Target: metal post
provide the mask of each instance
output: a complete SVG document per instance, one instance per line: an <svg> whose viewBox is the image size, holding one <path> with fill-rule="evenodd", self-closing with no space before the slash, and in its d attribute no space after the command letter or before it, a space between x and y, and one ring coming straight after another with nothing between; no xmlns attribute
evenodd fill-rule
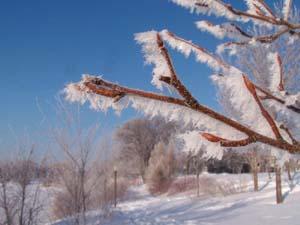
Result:
<svg viewBox="0 0 300 225"><path fill-rule="evenodd" d="M114 207L118 206L117 205L117 169L118 168L114 167Z"/></svg>
<svg viewBox="0 0 300 225"><path fill-rule="evenodd" d="M199 178L199 174L200 174L198 170L197 173L197 180L196 178L197 184L197 197L201 196L200 195L199 190L200 192L199 188L200 190Z"/></svg>
<svg viewBox="0 0 300 225"><path fill-rule="evenodd" d="M196 176L197 188L197 197L201 196L200 195L200 186L199 182L200 168L200 159L199 156L196 160L196 174L197 178Z"/></svg>

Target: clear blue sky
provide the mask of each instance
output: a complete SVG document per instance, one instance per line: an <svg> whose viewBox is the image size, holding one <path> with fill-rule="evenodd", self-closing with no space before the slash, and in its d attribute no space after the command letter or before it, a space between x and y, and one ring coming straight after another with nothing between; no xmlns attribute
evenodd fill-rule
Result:
<svg viewBox="0 0 300 225"><path fill-rule="evenodd" d="M0 153L7 152L15 141L14 132L17 137L25 132L37 138L45 133L48 127L44 117L51 121L54 116L53 104L55 104L55 97L69 81L78 81L83 73L98 74L103 74L105 78L129 86L149 90L155 90L150 84L151 76L151 67L144 65L140 48L133 40L133 33L154 29L159 30L167 28L179 35L204 45L213 51L217 42L212 36L202 33L195 28L194 22L200 19L200 16L192 15L188 11L173 4L167 0L144 0L114 1L90 0L86 1L68 0L32 0L28 1L20 0L2 0L0 10L0 75L1 79L0 90ZM193 59L185 60L183 56L173 52L176 67L183 80L201 102L214 108L217 107L215 93L208 77L210 73L206 66L194 63ZM110 131L124 121L139 114L127 109L121 118L109 112L105 114L91 111L85 105L83 115L88 122L100 121L105 129ZM37 101L44 114L44 116L37 106Z"/></svg>

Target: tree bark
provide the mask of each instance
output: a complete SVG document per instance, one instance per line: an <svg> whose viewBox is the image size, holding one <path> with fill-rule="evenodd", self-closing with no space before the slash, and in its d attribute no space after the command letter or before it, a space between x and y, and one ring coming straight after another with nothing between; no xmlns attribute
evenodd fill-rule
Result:
<svg viewBox="0 0 300 225"><path fill-rule="evenodd" d="M268 178L271 179L272 178L271 175L271 169L272 168L268 167Z"/></svg>
<svg viewBox="0 0 300 225"><path fill-rule="evenodd" d="M253 179L254 191L257 192L258 190L258 168L257 155L256 153L252 155L251 156L250 162Z"/></svg>
<svg viewBox="0 0 300 225"><path fill-rule="evenodd" d="M12 219L9 209L8 203L7 188L6 182L5 181L1 184L2 188L2 193L0 194L4 195L2 197L3 203L4 213L6 217L6 224L9 225L13 225L12 220Z"/></svg>
<svg viewBox="0 0 300 225"><path fill-rule="evenodd" d="M286 165L287 172L289 181L292 181L291 170L290 163L289 161Z"/></svg>
<svg viewBox="0 0 300 225"><path fill-rule="evenodd" d="M275 170L276 178L276 203L279 204L283 202L282 190L281 183L281 168L277 166L276 166Z"/></svg>
<svg viewBox="0 0 300 225"><path fill-rule="evenodd" d="M258 174L257 165L256 167L253 171L253 177L254 187L254 191L257 192L258 190Z"/></svg>

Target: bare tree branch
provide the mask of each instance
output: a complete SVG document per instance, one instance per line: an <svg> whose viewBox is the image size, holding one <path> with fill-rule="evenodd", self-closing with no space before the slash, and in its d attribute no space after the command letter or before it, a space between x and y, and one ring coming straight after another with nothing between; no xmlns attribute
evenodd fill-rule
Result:
<svg viewBox="0 0 300 225"><path fill-rule="evenodd" d="M284 105L288 99L284 100L272 94L250 81L247 76L236 68L228 64L218 57L212 54L205 49L191 42L176 36L172 33L168 31L157 32L153 31L138 38L139 43L146 44L144 49L147 54L147 61L154 64L156 69L155 75L155 79L164 83L175 89L179 93L182 98L176 98L165 95L133 89L103 80L102 78L92 77L85 79L79 84L75 86L79 91L90 94L101 95L113 99L113 102L117 102L126 97L139 97L179 106L201 113L248 136L241 140L227 140L209 133L203 133L202 136L208 140L214 142L219 142L222 146L231 147L245 146L253 143L258 142L278 148L291 153L300 153L300 144L295 141L291 144L282 137L278 127L268 110L261 102L265 99L270 99ZM178 77L167 49L164 45L164 40L172 47L188 55L192 52L196 54L197 60L206 63L212 67L216 67L216 71L221 70L225 73L232 75L242 76L243 80L248 92L251 94L259 108L262 116L268 123L275 137L270 137L261 134L249 125L245 125L241 122L232 119L201 104L192 95L190 91L186 88ZM246 41L234 42L227 43L227 45L246 45L253 41L264 43L271 43L286 34L290 36L299 35L300 24L289 22L288 18L278 18L264 0L257 0L257 5L254 4L254 12L238 10L220 0L211 1L197 2L194 6L184 1L177 4L185 5L193 10L196 6L201 13L205 8L209 14L215 10L217 15L228 17L229 20L258 22L272 26L272 34L261 36L253 36ZM284 90L283 67L284 66L280 57L277 60L280 67L280 81L278 85L279 91ZM292 105L288 105L286 108L300 114L300 109ZM235 26L241 35L248 36L241 28ZM162 69L158 68L163 64ZM156 39L152 36L156 34ZM167 72L169 74L159 74Z"/></svg>
<svg viewBox="0 0 300 225"><path fill-rule="evenodd" d="M288 135L290 139L291 139L293 144L298 145L300 144L299 141L296 140L293 136L288 128L283 125L281 125L280 128L284 130Z"/></svg>
<svg viewBox="0 0 300 225"><path fill-rule="evenodd" d="M85 84L91 93L102 95L107 97L114 98L121 94L125 96L128 95L142 97L146 99L150 99L155 100L188 108L195 111L202 113L241 132L245 134L256 142L260 142L266 144L285 150L292 153L300 152L300 145L293 145L283 140L275 140L266 136L260 134L245 126L240 123L229 118L207 107L200 104L191 106L186 104L185 100L180 99L148 92L127 88L114 83L108 82L100 78L95 78L85 83ZM77 88L81 90L79 86Z"/></svg>
<svg viewBox="0 0 300 225"><path fill-rule="evenodd" d="M239 140L231 140L225 139L209 133L203 133L200 135L209 141L212 142L219 142L221 146L226 147L237 147L246 146L250 144L255 142L256 141L255 139L250 137L245 139Z"/></svg>

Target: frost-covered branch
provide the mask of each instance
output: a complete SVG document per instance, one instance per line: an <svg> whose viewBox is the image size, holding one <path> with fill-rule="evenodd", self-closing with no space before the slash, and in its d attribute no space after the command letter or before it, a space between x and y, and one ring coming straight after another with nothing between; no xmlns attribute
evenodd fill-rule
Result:
<svg viewBox="0 0 300 225"><path fill-rule="evenodd" d="M251 137L246 138L241 140L230 140L222 138L218 136L214 135L210 133L203 133L200 135L206 139L211 142L215 142L220 143L220 145L223 147L239 147L246 146L252 143L254 143L256 142L255 138Z"/></svg>
<svg viewBox="0 0 300 225"><path fill-rule="evenodd" d="M283 139L275 122L271 116L262 104L257 94L255 86L246 76L243 76L245 85L249 91L252 95L256 102L259 107L262 114L267 121L271 128L277 139L281 140Z"/></svg>
<svg viewBox="0 0 300 225"><path fill-rule="evenodd" d="M187 57L192 53L194 53L197 62L205 63L206 64L216 71L220 71L218 70L229 72L229 71L234 72L238 72L235 68L226 63L218 57L202 47L193 43L192 41L188 41L184 39L177 36L171 32L166 30L164 30L161 32L163 40L170 45L170 47L177 50L183 54Z"/></svg>
<svg viewBox="0 0 300 225"><path fill-rule="evenodd" d="M207 107L200 104L194 105L187 105L185 100L143 91L129 88L113 83L104 80L98 77L89 77L83 79L81 83L76 84L72 84L66 87L67 98L70 100L76 100L73 96L83 95L90 94L94 94L106 97L112 99L112 104L116 103L116 97L121 96L120 98L128 97L129 96L134 105L135 97L140 97L144 99L143 101L147 101L147 99L153 100L164 103L178 106L187 108L197 112L207 116L217 121L222 125L226 125L235 129L235 130L245 134L249 138L246 138L248 143L255 142L259 142L279 148L287 151L291 153L300 152L300 145L293 145L283 140L278 140L268 137L257 132L243 125L238 122L231 119ZM94 98L88 100L93 104ZM236 143L242 143L239 139ZM81 92L81 94L73 92ZM208 124L203 124L204 127ZM118 102L121 99L117 99ZM228 141L228 146L230 143ZM169 116L173 115L168 114Z"/></svg>
<svg viewBox="0 0 300 225"><path fill-rule="evenodd" d="M284 0L284 4L282 12L285 20L288 20L289 18L290 13L292 5L293 0Z"/></svg>
<svg viewBox="0 0 300 225"><path fill-rule="evenodd" d="M240 39L244 40L248 40L252 38L253 36L249 34L240 27L237 25L233 23L226 23L218 25L215 25L211 23L208 21L199 21L195 23L197 27L198 28L203 31L206 31L210 33L216 37L220 39L225 39L223 38L227 37L231 39L240 40Z"/></svg>
<svg viewBox="0 0 300 225"><path fill-rule="evenodd" d="M273 29L272 34L264 36L258 36L250 38L253 35L249 35L245 32L239 29L234 28L228 24L212 26L210 23L206 23L202 21L198 22L197 25L200 29L204 29L212 33L219 38L223 38L226 36L233 38L240 36L248 37L251 40L244 40L244 38L235 42L226 43L229 45L244 45L252 43L251 39L263 43L272 43L280 37L286 34L294 36L300 36L296 29L300 29L300 24L289 22L290 10L292 6L292 0L285 0L283 9L282 10L283 18L278 17L267 4L265 1L259 0L245 0L248 7L248 11L242 11L235 8L231 5L225 3L221 0L173 0L173 2L190 10L199 14L214 14L218 16L224 17L232 21L243 22L251 21L256 24L262 26L266 26ZM273 28L278 28L277 30Z"/></svg>
<svg viewBox="0 0 300 225"><path fill-rule="evenodd" d="M284 91L285 90L284 85L283 76L284 78L282 60L278 52L274 53L270 53L268 59L269 57L270 63L271 61L270 74L272 74L273 75L270 86L270 90L276 91L276 90L280 91Z"/></svg>
<svg viewBox="0 0 300 225"><path fill-rule="evenodd" d="M84 76L80 82L70 84L65 88L66 98L71 101L78 101L82 103L89 101L93 109L106 111L109 107L119 112L124 108L130 106L151 116L161 115L167 119L181 121L185 124L192 124L195 129L188 134L184 135L185 139L194 142L192 148L196 149L205 144L207 151L214 151L214 155L219 155L218 148L243 147L258 143L272 150L281 150L285 153L300 153L299 134L299 128L298 124L300 109L300 91L289 94L286 88L287 84L284 78L286 71L285 62L276 51L267 50L265 57L272 74L269 78L266 86L256 85L246 73L226 62L219 56L192 42L179 37L167 30L159 31L152 31L135 34L135 40L141 45L146 63L153 65L153 73L152 84L161 90L167 88L176 91L180 97L173 97L159 93L148 92L141 90L129 88L94 76ZM286 36L293 39L299 37L300 24L294 23L289 20L291 1L286 1L282 13L284 17L280 17L262 0L247 0L248 11L241 11L220 0L171 0L174 2L197 13L213 14L224 17L231 22L214 25L206 21L196 22L198 28L209 32L221 39L226 37L234 40L222 46L241 48L253 48L257 46L269 46L281 38ZM213 82L217 87L226 105L232 111L232 115L217 112L203 105L197 100L183 83L177 74L167 47L178 51L188 57L193 54L197 62L207 64L216 75L211 76ZM249 33L245 26L240 26L235 23L244 23L249 21L269 31L262 34ZM296 124L292 126L292 121L295 117ZM202 144L194 143L197 138Z"/></svg>
<svg viewBox="0 0 300 225"><path fill-rule="evenodd" d="M242 71L241 71L225 62L225 61L209 52L204 48L192 42L179 37L169 31L165 30L161 32L164 39L171 47L178 50L186 56L188 56L192 53L194 53L196 57L196 61L208 64L212 68L216 71L222 71L225 73L233 75L243 75ZM272 65L270 68L273 68L272 73L274 78L272 81L274 87L275 84L276 90L284 90L283 75L283 68L281 58L279 54L275 52L275 55L270 53L269 58L271 59ZM266 90L254 84L256 89L263 93L264 95L263 97L259 96L262 100L267 99L271 99L276 101L281 104L285 105L288 102L272 94ZM290 104L287 104L286 107L291 110L295 112L300 113L300 108ZM169 79L166 77L161 77L160 79L165 81Z"/></svg>
<svg viewBox="0 0 300 225"><path fill-rule="evenodd" d="M262 15L268 16L274 18L276 17L272 10L264 1L265 0L246 0L246 1L248 8L248 12L251 14L255 14L259 16Z"/></svg>
<svg viewBox="0 0 300 225"><path fill-rule="evenodd" d="M197 101L192 95L188 89L184 86L178 77L176 73L170 56L167 49L165 48L164 43L159 33L157 33L157 44L162 56L163 56L169 69L171 77L167 77L163 76L160 77L160 80L166 83L176 89L181 96L185 99L186 104L192 107L196 107L199 103Z"/></svg>
<svg viewBox="0 0 300 225"><path fill-rule="evenodd" d="M262 100L272 100L276 101L276 102L286 106L286 108L296 113L300 113L300 107L298 107L292 104L286 104L289 103L285 100L281 99L281 98L276 96L272 94L266 90L257 85L255 85L256 90L257 90L263 94L265 95L261 96L263 95L259 95L259 98Z"/></svg>
<svg viewBox="0 0 300 225"><path fill-rule="evenodd" d="M172 47L178 50L186 56L188 57L193 51L196 57L196 61L208 64L212 68L217 71L221 70L226 73L233 75L239 75L244 74L236 68L230 65L218 57L209 52L204 48L184 39L177 36L169 31L165 30L160 32L165 41ZM275 54L275 59L273 54L270 54L269 58L273 59L272 64L275 65L271 67L273 68L272 72L274 75L274 79L273 83L275 83L276 89L279 88L279 90L284 90L283 77L283 72L281 58L279 54ZM276 101L281 104L286 104L286 101L270 93L266 90L262 88L255 84L255 88L264 94L266 96L262 97L260 96L262 100L267 99L271 99ZM291 110L295 112L300 113L300 108L293 105L287 105L286 107ZM160 76L160 80L166 82L167 84L171 80L164 76Z"/></svg>
<svg viewBox="0 0 300 225"><path fill-rule="evenodd" d="M283 125L281 125L280 128L284 130L288 135L290 139L291 139L293 144L298 145L300 144L294 137L291 133L289 129Z"/></svg>

